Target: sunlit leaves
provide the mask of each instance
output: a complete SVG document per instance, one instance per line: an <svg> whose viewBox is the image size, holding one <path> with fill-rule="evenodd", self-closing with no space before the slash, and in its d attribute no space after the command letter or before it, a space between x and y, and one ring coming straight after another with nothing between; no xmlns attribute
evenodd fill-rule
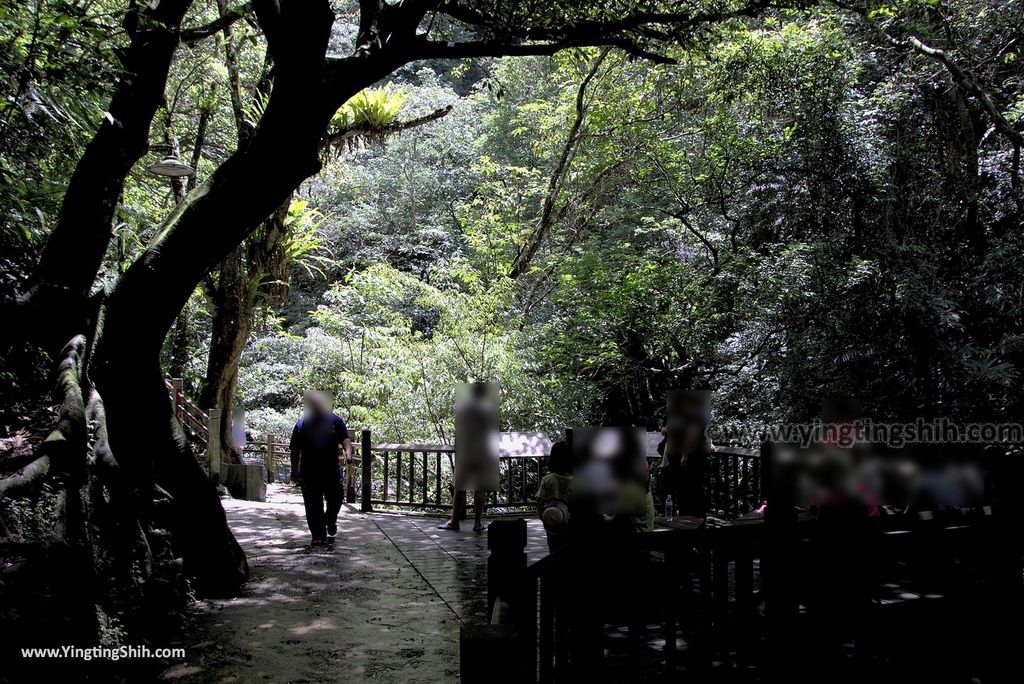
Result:
<svg viewBox="0 0 1024 684"><path fill-rule="evenodd" d="M341 130L358 126L364 126L370 128L381 128L396 121L403 107L409 98L409 94L401 89L397 89L390 81L385 87L363 89L345 103L335 114L330 123L331 130Z"/></svg>

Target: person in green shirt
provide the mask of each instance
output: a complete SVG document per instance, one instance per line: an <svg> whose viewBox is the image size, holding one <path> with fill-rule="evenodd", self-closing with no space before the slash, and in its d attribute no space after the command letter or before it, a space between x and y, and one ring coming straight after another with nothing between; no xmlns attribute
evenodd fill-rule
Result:
<svg viewBox="0 0 1024 684"><path fill-rule="evenodd" d="M542 478L537 494L539 515L544 525L550 551L554 551L565 545L567 539L570 515L569 510L573 490L572 455L569 445L562 440L553 444L548 459L548 473Z"/></svg>
<svg viewBox="0 0 1024 684"><path fill-rule="evenodd" d="M627 518L636 532L653 532L655 512L653 498L648 486L635 477L624 483L620 496L615 516Z"/></svg>

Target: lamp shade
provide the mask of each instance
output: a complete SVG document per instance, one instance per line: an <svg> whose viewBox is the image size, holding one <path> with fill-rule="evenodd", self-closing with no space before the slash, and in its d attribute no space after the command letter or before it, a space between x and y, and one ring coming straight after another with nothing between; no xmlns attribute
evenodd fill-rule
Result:
<svg viewBox="0 0 1024 684"><path fill-rule="evenodd" d="M148 171L156 175L168 177L177 177L190 176L195 173L195 169L181 162L179 158L173 154L167 156L162 160L148 167Z"/></svg>

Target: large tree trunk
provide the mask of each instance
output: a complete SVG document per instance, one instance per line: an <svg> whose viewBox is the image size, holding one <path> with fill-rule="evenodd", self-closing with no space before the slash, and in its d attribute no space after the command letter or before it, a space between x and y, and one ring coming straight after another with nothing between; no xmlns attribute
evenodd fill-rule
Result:
<svg viewBox="0 0 1024 684"><path fill-rule="evenodd" d="M181 552L187 568L205 592L231 591L243 577L244 559L228 530L216 492L187 447L179 426L172 416L159 365L160 347L176 317L200 282L219 263L306 179L320 169L319 142L337 105L390 71L393 64L380 62L353 76L329 94L324 92L324 61L333 18L327 2L282 2L274 17L261 16L277 67L272 93L260 124L250 140L174 210L143 255L131 266L107 301L104 327L96 350L93 375L106 402L112 447L123 463L126 476L140 492L155 479L175 498ZM258 13L274 11L270 3L259 3Z"/></svg>
<svg viewBox="0 0 1024 684"><path fill-rule="evenodd" d="M221 411L220 434L220 453L228 455L234 460L242 455L234 453L233 426L233 413L238 381L238 368L255 313L258 282L254 283L254 265L242 263L246 251L241 243L221 263L215 280L206 280L206 296L212 316L212 333L205 380L200 395L200 405L205 408L216 408ZM231 29L225 29L223 42L225 66L228 74L229 90L239 149L245 148L252 131L245 114L237 47ZM228 12L228 0L217 0L219 12L222 16Z"/></svg>
<svg viewBox="0 0 1024 684"><path fill-rule="evenodd" d="M221 409L221 453L230 454L233 448L233 413L237 392L239 365L262 298L269 295L266 279L274 277L283 259L281 248L286 235L285 223L291 199L290 195L274 212L258 231L232 252L221 265L216 283L208 284L207 299L212 312L212 335L205 381L200 397L201 406Z"/></svg>
<svg viewBox="0 0 1024 684"><path fill-rule="evenodd" d="M93 314L89 295L112 236L113 217L128 173L138 160L147 153L149 130L156 111L162 106L169 67L179 42L178 28L192 0L165 0L147 6L132 2L124 23L132 40L123 57L124 72L110 103L107 115L79 161L69 182L57 221L27 287L18 300L23 323L11 327L41 343L44 349L52 353L86 326L82 323Z"/></svg>
<svg viewBox="0 0 1024 684"><path fill-rule="evenodd" d="M176 320L171 347L169 374L171 378L184 378L188 363L188 355L190 320L190 309L187 305L181 312ZM201 107L191 159L191 167L197 170L197 174L189 175L186 188L189 192L194 189L197 181L199 165L202 159L208 125L213 113L213 109L211 103ZM183 197L177 201L183 201Z"/></svg>
<svg viewBox="0 0 1024 684"><path fill-rule="evenodd" d="M233 445L232 432L233 418L232 414L237 390L238 368L248 337L254 317L256 304L255 287L250 281L251 276L248 268L241 263L243 251L241 246L233 250L221 264L215 288L206 294L212 309L212 332L205 383L200 395L200 406L221 409L221 454L232 454Z"/></svg>
<svg viewBox="0 0 1024 684"><path fill-rule="evenodd" d="M31 508L36 524L19 516L18 536L0 541L0 565L6 569L0 587L0 656L9 658L14 671L4 672L18 679L18 665L29 665L17 652L18 646L96 645L106 616L116 618L136 639L163 642L179 629L178 619L186 594L180 567L165 540L163 515L143 517L134 502L155 496L156 490L131 496L109 444L103 402L86 377L86 336L78 335L63 349L53 396L61 402L57 425L32 455L30 463L13 463L7 458L0 469L0 509L13 510ZM72 669L61 672L75 676L81 673ZM39 677L38 667L33 666L32 674Z"/></svg>

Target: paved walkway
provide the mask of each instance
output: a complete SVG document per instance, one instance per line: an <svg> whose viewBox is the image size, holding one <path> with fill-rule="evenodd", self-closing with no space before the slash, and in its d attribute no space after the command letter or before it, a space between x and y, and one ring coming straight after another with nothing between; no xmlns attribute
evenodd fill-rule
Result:
<svg viewBox="0 0 1024 684"><path fill-rule="evenodd" d="M442 521L435 518L393 514L375 514L373 519L382 531L450 609L463 623L486 622L486 568L487 546L486 533L478 534L471 531L472 521L462 525L461 532L439 531L436 526ZM543 527L537 518L528 522L527 563L535 562L548 553Z"/></svg>
<svg viewBox="0 0 1024 684"><path fill-rule="evenodd" d="M486 582L486 536L466 529L458 533L435 530L439 519L389 514L364 515L347 506L340 515L338 538L332 547L311 549L298 490L282 485L270 485L267 504L230 500L224 502L229 524L248 555L252 577L238 599L199 601L194 632L187 644L187 660L164 671L163 680L193 682L353 682L367 680L385 682L449 682L458 680L458 635L462 622L484 621ZM530 562L545 553L542 528L531 524Z"/></svg>

